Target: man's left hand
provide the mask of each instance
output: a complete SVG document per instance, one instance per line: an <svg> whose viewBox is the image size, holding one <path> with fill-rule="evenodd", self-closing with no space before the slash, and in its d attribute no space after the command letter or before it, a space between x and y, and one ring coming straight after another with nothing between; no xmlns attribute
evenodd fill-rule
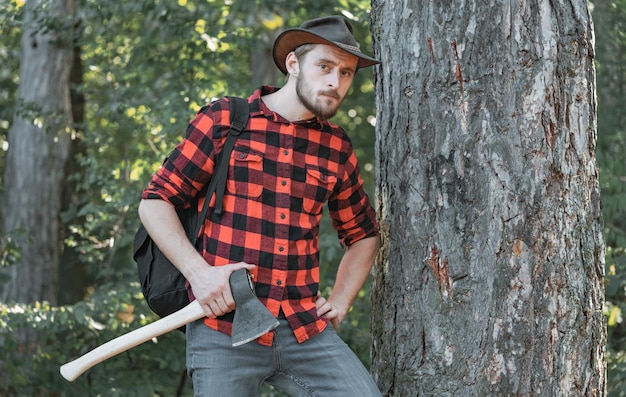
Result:
<svg viewBox="0 0 626 397"><path fill-rule="evenodd" d="M317 314L320 317L326 318L330 320L336 330L340 323L343 319L343 316L340 316L339 310L329 301L324 298L318 293L316 301Z"/></svg>

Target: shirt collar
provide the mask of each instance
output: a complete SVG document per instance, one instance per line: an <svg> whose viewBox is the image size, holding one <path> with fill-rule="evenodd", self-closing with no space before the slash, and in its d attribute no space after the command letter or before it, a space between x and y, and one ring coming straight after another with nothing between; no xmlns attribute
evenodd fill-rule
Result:
<svg viewBox="0 0 626 397"><path fill-rule="evenodd" d="M262 115L269 119L273 120L274 122L287 124L291 122L275 112L269 109L261 99L262 96L278 91L279 88L270 86L262 86L255 90L248 100L251 109L250 116L253 117ZM300 120L292 123L309 128L321 130L324 125L328 125L329 121L324 121L317 117L306 120Z"/></svg>

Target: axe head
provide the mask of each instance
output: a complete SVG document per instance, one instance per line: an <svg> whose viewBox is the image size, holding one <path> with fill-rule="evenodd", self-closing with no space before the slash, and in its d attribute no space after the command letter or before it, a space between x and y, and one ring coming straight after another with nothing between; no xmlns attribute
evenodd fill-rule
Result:
<svg viewBox="0 0 626 397"><path fill-rule="evenodd" d="M230 283L232 294L236 305L232 327L232 346L238 346L254 340L280 325L278 321L258 299L254 292L254 286L250 275L247 269L243 268L232 273L230 277Z"/></svg>

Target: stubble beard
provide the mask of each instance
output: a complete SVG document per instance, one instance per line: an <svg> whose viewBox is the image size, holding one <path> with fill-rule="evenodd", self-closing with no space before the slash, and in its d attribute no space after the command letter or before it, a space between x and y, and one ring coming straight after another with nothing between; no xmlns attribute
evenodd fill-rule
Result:
<svg viewBox="0 0 626 397"><path fill-rule="evenodd" d="M318 92L318 95L330 95L336 98L338 102L336 106L332 107L330 98L326 107L319 101L321 100L315 101L311 90L305 89L303 77L302 79L302 74L298 74L296 82L296 93L301 103L313 114L323 120L327 120L335 116L340 105L343 100L336 91L326 91Z"/></svg>

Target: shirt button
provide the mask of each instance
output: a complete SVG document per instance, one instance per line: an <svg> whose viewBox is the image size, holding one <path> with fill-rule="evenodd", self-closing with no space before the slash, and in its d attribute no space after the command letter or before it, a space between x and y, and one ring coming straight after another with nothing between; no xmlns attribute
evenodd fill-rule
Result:
<svg viewBox="0 0 626 397"><path fill-rule="evenodd" d="M283 180L281 183L282 186L286 186L287 182L286 180Z"/></svg>
<svg viewBox="0 0 626 397"><path fill-rule="evenodd" d="M289 151L288 150L284 150L283 154L284 152L284 155L288 155L289 153Z"/></svg>
<svg viewBox="0 0 626 397"><path fill-rule="evenodd" d="M287 216L283 213L281 213L280 216L281 219L285 219L286 217Z"/></svg>
<svg viewBox="0 0 626 397"><path fill-rule="evenodd" d="M239 156L240 159L244 159L246 156L246 154L242 153L240 153Z"/></svg>
<svg viewBox="0 0 626 397"><path fill-rule="evenodd" d="M284 251L284 247L280 246L282 247L279 247L279 251L282 252Z"/></svg>
<svg viewBox="0 0 626 397"><path fill-rule="evenodd" d="M281 280L277 280L276 284L278 285L282 285L282 281Z"/></svg>

